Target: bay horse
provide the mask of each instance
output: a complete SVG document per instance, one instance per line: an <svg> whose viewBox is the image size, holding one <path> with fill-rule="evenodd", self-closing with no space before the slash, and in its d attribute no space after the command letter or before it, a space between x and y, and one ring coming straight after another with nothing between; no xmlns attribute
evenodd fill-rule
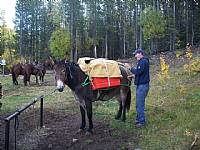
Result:
<svg viewBox="0 0 200 150"><path fill-rule="evenodd" d="M43 76L43 74L42 69L44 69L40 67L36 67L32 64L14 64L11 69L13 83L14 85L18 85L17 77L20 75L23 75L24 76L23 81L25 86L27 86L27 82L29 82L30 85L30 79L31 75L35 75L36 79L36 83L38 84L38 76Z"/></svg>
<svg viewBox="0 0 200 150"><path fill-rule="evenodd" d="M86 129L86 134L88 134L92 133L93 126L92 115L92 102L99 100L104 100L102 101L108 100L114 97L118 98L119 105L119 109L115 118L119 120L124 121L126 120L126 109L127 111L130 109L131 99L131 91L130 87L131 83L131 79L129 77L128 79L127 69L124 65L119 65L120 71L121 69L121 74L122 76L120 80L121 84L120 86L114 87L108 89L98 90L92 90L91 84L88 77L81 69L78 64L71 62L70 62L59 61L54 63L55 79L57 84L57 88L61 93L64 89L65 85L66 85L71 89L74 94L75 100L79 103L82 120L80 127L78 131L79 132L81 132L85 130L86 124L85 115L87 114L88 119L89 123L89 128Z"/></svg>
<svg viewBox="0 0 200 150"><path fill-rule="evenodd" d="M18 83L17 79L19 75L23 75L23 77L25 73L24 66L23 64L14 64L11 69L12 79L14 85L18 85ZM24 82L24 86L26 84L25 77L24 80L23 79Z"/></svg>
<svg viewBox="0 0 200 150"><path fill-rule="evenodd" d="M39 63L33 67L37 68L39 71L39 80L42 82L44 82L44 77L46 73L46 68L44 63Z"/></svg>
<svg viewBox="0 0 200 150"><path fill-rule="evenodd" d="M50 56L45 60L43 61L44 67L49 70L52 70L53 68L53 66L51 58L49 58Z"/></svg>
<svg viewBox="0 0 200 150"><path fill-rule="evenodd" d="M24 73L25 71L24 77L25 81L25 85L26 87L28 81L30 86L30 79L31 75L35 75L36 79L36 84L38 84L38 75L39 77L43 76L43 74L42 69L44 69L39 66L36 67L35 65L31 64L25 64L24 67Z"/></svg>

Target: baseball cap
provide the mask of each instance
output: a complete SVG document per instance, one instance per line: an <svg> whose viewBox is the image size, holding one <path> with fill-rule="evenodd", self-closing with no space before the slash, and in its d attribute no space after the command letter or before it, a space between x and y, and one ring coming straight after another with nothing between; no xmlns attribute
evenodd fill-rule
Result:
<svg viewBox="0 0 200 150"><path fill-rule="evenodd" d="M139 48L140 49L136 49L133 53L133 55L136 55L138 53L142 53L143 56L145 54L143 49Z"/></svg>

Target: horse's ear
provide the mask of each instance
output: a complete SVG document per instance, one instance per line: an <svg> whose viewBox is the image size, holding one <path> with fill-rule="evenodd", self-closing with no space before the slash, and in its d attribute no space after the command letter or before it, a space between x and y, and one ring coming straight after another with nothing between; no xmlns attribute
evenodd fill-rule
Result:
<svg viewBox="0 0 200 150"><path fill-rule="evenodd" d="M55 62L51 56L49 56L50 61L53 66L54 66Z"/></svg>

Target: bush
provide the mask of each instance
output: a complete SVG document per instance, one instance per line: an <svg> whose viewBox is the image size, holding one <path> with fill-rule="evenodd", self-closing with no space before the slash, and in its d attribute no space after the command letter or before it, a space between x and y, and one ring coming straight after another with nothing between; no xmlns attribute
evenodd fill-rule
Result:
<svg viewBox="0 0 200 150"><path fill-rule="evenodd" d="M186 73L193 74L195 74L200 73L200 57L198 57L196 58L192 60L191 60L189 64L184 65L184 69Z"/></svg>

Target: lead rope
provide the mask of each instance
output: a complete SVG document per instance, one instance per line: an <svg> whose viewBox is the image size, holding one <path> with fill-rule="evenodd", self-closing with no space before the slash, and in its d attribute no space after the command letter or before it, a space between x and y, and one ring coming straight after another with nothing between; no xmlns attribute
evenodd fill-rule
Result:
<svg viewBox="0 0 200 150"><path fill-rule="evenodd" d="M85 87L86 86L90 84L89 76L88 75L82 84L81 82L81 86Z"/></svg>

